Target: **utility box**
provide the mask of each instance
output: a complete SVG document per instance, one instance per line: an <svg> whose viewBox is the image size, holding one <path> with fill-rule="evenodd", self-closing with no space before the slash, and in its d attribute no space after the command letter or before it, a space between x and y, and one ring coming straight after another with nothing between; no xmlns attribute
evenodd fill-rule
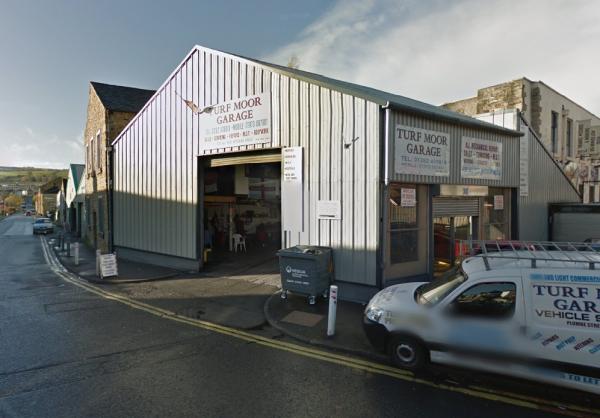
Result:
<svg viewBox="0 0 600 418"><path fill-rule="evenodd" d="M281 297L286 299L288 291L308 296L310 304L314 304L318 295L327 297L327 293L332 280L332 272L333 268L332 257L332 250L328 247L299 245L278 251L280 266L282 292Z"/></svg>

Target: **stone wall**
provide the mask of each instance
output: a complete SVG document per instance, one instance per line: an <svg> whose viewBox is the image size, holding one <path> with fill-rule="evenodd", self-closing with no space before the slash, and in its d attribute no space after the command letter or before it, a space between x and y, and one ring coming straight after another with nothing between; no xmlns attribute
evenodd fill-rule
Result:
<svg viewBox="0 0 600 418"><path fill-rule="evenodd" d="M471 98L465 99L453 102L443 104L442 106L452 111L463 114L471 116L477 114L477 109L478 97L473 97Z"/></svg>
<svg viewBox="0 0 600 418"><path fill-rule="evenodd" d="M477 114L486 113L504 109L518 109L524 112L523 87L523 79L519 79L485 88L479 89L477 95Z"/></svg>
<svg viewBox="0 0 600 418"><path fill-rule="evenodd" d="M105 134L105 126L106 110L92 87L90 85L88 100L87 119L84 134L84 151L86 155L86 170L83 176L86 182L86 194L85 198L86 214L86 230L82 232L82 236L89 245L104 252L108 252L108 213L105 202L107 201L107 182ZM97 167L95 155L98 150L95 139L100 133L99 164ZM88 149L93 146L94 150L92 156ZM103 219L99 219L100 212L104 213ZM103 204L103 210L99 209L99 204Z"/></svg>
<svg viewBox="0 0 600 418"><path fill-rule="evenodd" d="M86 157L86 170L84 177L86 184L86 229L83 233L85 241L91 246L105 252L109 251L109 222L108 191L108 179L110 172L107 159L107 148L134 116L135 113L111 111L105 108L91 85L88 99L87 120L84 135L84 141ZM95 165L96 159L89 161L88 145L91 146L93 138L100 132L100 148L94 143L94 154L99 150L99 165Z"/></svg>

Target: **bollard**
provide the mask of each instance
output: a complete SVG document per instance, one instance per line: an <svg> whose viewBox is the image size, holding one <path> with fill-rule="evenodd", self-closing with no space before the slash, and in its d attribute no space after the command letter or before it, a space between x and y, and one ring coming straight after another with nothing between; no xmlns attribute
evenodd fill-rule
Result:
<svg viewBox="0 0 600 418"><path fill-rule="evenodd" d="M70 237L66 242L66 256L69 257L71 256L70 251L71 246L71 242Z"/></svg>
<svg viewBox="0 0 600 418"><path fill-rule="evenodd" d="M328 321L327 336L330 337L335 334L335 327L337 306L338 288L336 285L331 285L329 292L329 302Z"/></svg>
<svg viewBox="0 0 600 418"><path fill-rule="evenodd" d="M100 256L101 252L100 250L96 250L96 276L99 277L100 277Z"/></svg>
<svg viewBox="0 0 600 418"><path fill-rule="evenodd" d="M74 244L74 252L75 262L75 266L79 266L79 243L77 242L75 243Z"/></svg>

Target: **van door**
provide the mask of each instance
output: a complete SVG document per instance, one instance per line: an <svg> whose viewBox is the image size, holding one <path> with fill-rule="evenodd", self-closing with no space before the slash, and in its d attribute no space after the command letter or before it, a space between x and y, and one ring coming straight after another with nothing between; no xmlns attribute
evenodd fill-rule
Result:
<svg viewBox="0 0 600 418"><path fill-rule="evenodd" d="M571 271L567 274L559 274L554 270L536 269L524 272L525 293L528 303L526 314L528 330L529 351L535 356L544 360L545 366L565 374L566 379L578 379L567 374L582 374L595 377L590 383L600 388L600 276L591 271Z"/></svg>
<svg viewBox="0 0 600 418"><path fill-rule="evenodd" d="M501 276L474 283L468 281L447 298L444 306L440 306L439 318L442 323L440 338L438 347L441 351L445 351L449 354L463 355L487 359L511 357L519 353L518 340L522 337L518 336L525 324L524 299L522 281L520 276Z"/></svg>

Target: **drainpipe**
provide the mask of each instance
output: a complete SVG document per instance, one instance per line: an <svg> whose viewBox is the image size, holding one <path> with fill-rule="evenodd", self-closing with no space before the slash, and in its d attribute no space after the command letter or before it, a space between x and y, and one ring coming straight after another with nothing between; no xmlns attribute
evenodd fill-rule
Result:
<svg viewBox="0 0 600 418"><path fill-rule="evenodd" d="M379 253L377 256L379 268L378 268L376 284L379 289L383 288L384 282L384 274L387 262L388 241L387 237L388 227L388 194L389 190L388 187L390 179L389 154L390 134L390 116L391 110L388 103L380 107L382 108L385 117L379 127L384 131L380 136L382 143L380 148L382 152L380 159L380 174L383 181L380 186L380 226L379 231L381 244L379 248Z"/></svg>
<svg viewBox="0 0 600 418"><path fill-rule="evenodd" d="M111 138L110 131L110 124L109 122L110 110L107 109L105 116L105 121L106 139L107 143L106 148L106 176L107 204L108 227L106 232L105 230L105 238L108 243L108 252L113 253L113 217L112 210L113 206L112 202L113 198L113 149L109 139Z"/></svg>

